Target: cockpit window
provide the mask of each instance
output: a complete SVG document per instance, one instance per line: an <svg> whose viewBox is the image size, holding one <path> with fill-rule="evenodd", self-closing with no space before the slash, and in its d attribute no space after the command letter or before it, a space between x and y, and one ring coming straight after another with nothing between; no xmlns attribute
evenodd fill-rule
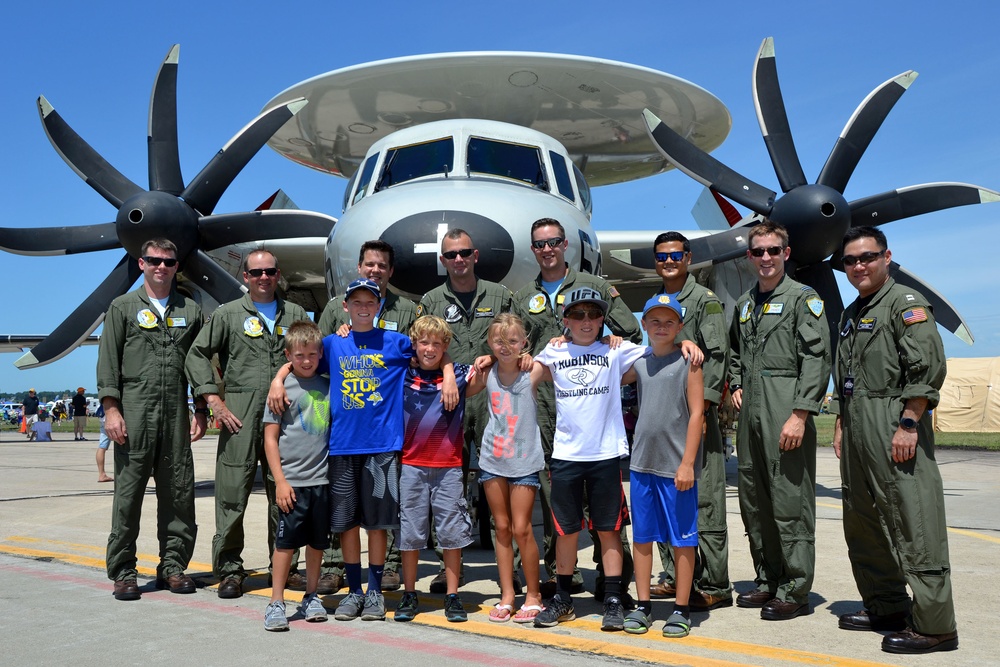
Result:
<svg viewBox="0 0 1000 667"><path fill-rule="evenodd" d="M577 186L584 209L588 213L592 213L592 200L589 187L583 174L578 167L574 163L573 168L574 174L577 184Z"/></svg>
<svg viewBox="0 0 1000 667"><path fill-rule="evenodd" d="M566 161L564 157L554 151L549 151L551 161L553 168L555 179L559 193L571 201L575 201L575 199L569 174L566 165Z"/></svg>
<svg viewBox="0 0 1000 667"><path fill-rule="evenodd" d="M513 179L548 191L548 183L538 147L529 146L474 137L469 140L467 163L470 176L476 174L488 174Z"/></svg>
<svg viewBox="0 0 1000 667"><path fill-rule="evenodd" d="M442 139L390 149L387 152L381 176L376 186L377 191L411 180L434 174L446 174L451 171L454 160L454 144L452 136Z"/></svg>
<svg viewBox="0 0 1000 667"><path fill-rule="evenodd" d="M356 192L353 197L352 204L355 204L364 197L369 183L372 177L378 158L378 154L374 154L368 158L361 171L356 173L360 173ZM350 183L347 190L350 191Z"/></svg>

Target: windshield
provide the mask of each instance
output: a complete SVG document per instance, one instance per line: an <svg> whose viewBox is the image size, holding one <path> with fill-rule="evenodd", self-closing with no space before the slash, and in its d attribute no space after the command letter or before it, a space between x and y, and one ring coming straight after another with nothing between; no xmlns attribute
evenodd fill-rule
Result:
<svg viewBox="0 0 1000 667"><path fill-rule="evenodd" d="M387 152L381 176L376 187L376 191L384 189L407 181L434 174L444 175L451 171L454 160L454 143L452 137L391 149Z"/></svg>
<svg viewBox="0 0 1000 667"><path fill-rule="evenodd" d="M539 150L535 147L474 137L470 139L468 149L468 168L470 176L474 174L488 174L512 179L548 190L548 185Z"/></svg>

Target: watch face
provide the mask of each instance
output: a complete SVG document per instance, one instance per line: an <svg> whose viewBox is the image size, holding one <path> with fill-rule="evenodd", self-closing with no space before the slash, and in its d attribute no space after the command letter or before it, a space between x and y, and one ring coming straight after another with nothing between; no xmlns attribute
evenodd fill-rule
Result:
<svg viewBox="0 0 1000 667"><path fill-rule="evenodd" d="M900 426L906 429L911 429L917 427L917 421L911 418L901 418L899 422Z"/></svg>

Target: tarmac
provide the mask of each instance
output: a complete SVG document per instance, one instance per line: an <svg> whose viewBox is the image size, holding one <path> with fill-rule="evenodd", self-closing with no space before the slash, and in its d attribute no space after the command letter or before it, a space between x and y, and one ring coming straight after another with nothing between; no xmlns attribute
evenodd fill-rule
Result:
<svg viewBox="0 0 1000 667"><path fill-rule="evenodd" d="M254 491L247 514L245 564L261 573L251 580L252 591L238 600L219 600L209 562L214 529L213 484L216 437L194 443L199 536L189 573L199 581L199 591L188 596L155 590L152 579L157 562L154 490L150 482L138 546L142 601L116 602L103 568L114 484L98 483L94 455L97 441L76 442L63 433L52 443L28 443L22 435L0 431L0 612L0 659L5 664L44 665L175 664L186 661L202 665L242 665L331 659L337 663L429 665L584 665L626 661L676 665L826 665L849 667L881 664L971 666L1000 664L992 645L1000 612L1000 595L994 587L1000 565L1000 453L950 449L937 451L945 487L953 584L960 639L959 651L903 657L880 651L880 634L838 630L836 616L861 608L842 533L839 467L831 448L819 449L817 477L817 563L811 615L779 622L761 620L757 610L733 607L693 614L692 635L681 640L661 637L662 622L671 610L672 601L654 601L655 626L644 636L600 632L601 605L588 593L574 596L578 619L547 630L488 621L488 609L500 599L493 553L475 544L465 550L466 583L459 592L471 612L469 623L453 624L444 620L440 596L421 594L421 613L410 623L355 621L310 623L293 616L289 633L266 633L261 626L270 591L267 586L266 501L261 487ZM729 463L730 572L738 592L752 588L751 562L737 507L734 458ZM431 550L421 554L418 590L426 591L438 565ZM594 590L590 540L582 536L580 558L588 590ZM289 616L302 593L287 592ZM323 600L332 611L344 591ZM387 608L393 610L399 594L387 593ZM541 523L536 505L536 538L541 539Z"/></svg>

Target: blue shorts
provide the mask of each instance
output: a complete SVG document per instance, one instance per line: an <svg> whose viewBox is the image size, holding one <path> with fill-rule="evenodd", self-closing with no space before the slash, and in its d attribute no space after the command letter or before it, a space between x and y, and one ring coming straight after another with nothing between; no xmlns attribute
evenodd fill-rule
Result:
<svg viewBox="0 0 1000 667"><path fill-rule="evenodd" d="M520 477L507 477L486 472L481 470L479 473L479 481L481 484L494 479L506 479L509 485L518 485L531 486L535 488L540 488L540 484L539 477L537 472Z"/></svg>
<svg viewBox="0 0 1000 667"><path fill-rule="evenodd" d="M631 470L631 498L633 542L641 544L654 542L667 543L675 547L696 547L698 543L697 521L698 517L698 481L688 491L678 492L673 479Z"/></svg>

